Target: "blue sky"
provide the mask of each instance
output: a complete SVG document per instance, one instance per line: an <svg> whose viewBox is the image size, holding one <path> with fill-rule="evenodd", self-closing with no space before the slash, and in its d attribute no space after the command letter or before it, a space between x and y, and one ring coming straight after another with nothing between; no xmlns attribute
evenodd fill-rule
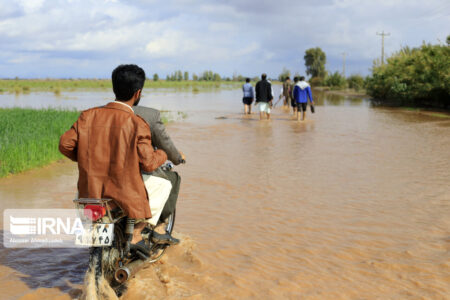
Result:
<svg viewBox="0 0 450 300"><path fill-rule="evenodd" d="M0 0L0 78L18 77L23 78L109 78L114 67L122 63L135 63L143 67L149 77L156 72L162 77L178 69L196 73L209 69L226 76L239 74L252 77L266 71L270 77L277 77L284 67L303 74L305 70L303 57L306 49L313 47L321 47L327 55L327 69L332 72L342 70L342 52L347 53L346 64L346 74L368 74L373 60L380 57L382 39L375 33L383 31L391 33L385 40L385 51L387 55L406 45L418 46L424 41L434 43L445 43L446 36L450 34L450 2L446 0L390 0L369 1L359 0L271 1L219 0L215 1L197 0L128 0Z"/></svg>

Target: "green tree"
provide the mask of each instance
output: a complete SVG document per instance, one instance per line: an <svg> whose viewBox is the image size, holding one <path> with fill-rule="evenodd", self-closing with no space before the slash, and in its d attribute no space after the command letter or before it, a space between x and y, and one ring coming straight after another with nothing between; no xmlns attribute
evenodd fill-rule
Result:
<svg viewBox="0 0 450 300"><path fill-rule="evenodd" d="M157 73L156 73L154 74L153 75L153 81L158 81L159 79L159 77Z"/></svg>
<svg viewBox="0 0 450 300"><path fill-rule="evenodd" d="M356 91L358 91L364 87L365 81L364 83L364 78L360 75L351 75L351 76L347 78L347 83L349 88L353 88Z"/></svg>
<svg viewBox="0 0 450 300"><path fill-rule="evenodd" d="M340 89L345 87L346 85L346 79L344 78L340 72L337 71L333 73L325 78L324 82L325 86L328 86L332 88L333 89Z"/></svg>
<svg viewBox="0 0 450 300"><path fill-rule="evenodd" d="M450 35L448 35L446 39L446 42L449 47L450 45Z"/></svg>
<svg viewBox="0 0 450 300"><path fill-rule="evenodd" d="M187 81L189 80L189 75L188 71L185 71L184 74L184 80Z"/></svg>
<svg viewBox="0 0 450 300"><path fill-rule="evenodd" d="M198 79L198 75L196 75L195 73L192 75L193 81L198 81L199 77Z"/></svg>
<svg viewBox="0 0 450 300"><path fill-rule="evenodd" d="M213 76L213 81L221 81L221 77L218 73L214 73Z"/></svg>
<svg viewBox="0 0 450 300"><path fill-rule="evenodd" d="M283 67L283 69L281 73L279 74L278 79L280 81L284 81L286 78L291 76L291 72L285 67Z"/></svg>
<svg viewBox="0 0 450 300"><path fill-rule="evenodd" d="M212 81L213 79L214 74L213 73L211 70L205 70L200 78L200 80L207 81Z"/></svg>
<svg viewBox="0 0 450 300"><path fill-rule="evenodd" d="M326 61L326 55L319 46L315 48L311 48L305 51L304 60L305 60L306 72L307 74L313 76L311 77L315 77L324 78L326 75L325 67Z"/></svg>
<svg viewBox="0 0 450 300"><path fill-rule="evenodd" d="M177 70L179 71L176 71L175 76L177 81L181 81L183 79L183 75L181 70Z"/></svg>
<svg viewBox="0 0 450 300"><path fill-rule="evenodd" d="M235 81L245 81L246 77L242 76L244 75L238 74L235 72L233 74L232 80Z"/></svg>

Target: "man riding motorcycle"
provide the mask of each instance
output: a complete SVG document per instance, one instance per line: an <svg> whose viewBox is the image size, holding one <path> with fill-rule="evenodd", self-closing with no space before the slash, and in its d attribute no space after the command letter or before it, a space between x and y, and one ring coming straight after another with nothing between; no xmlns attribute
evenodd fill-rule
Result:
<svg viewBox="0 0 450 300"><path fill-rule="evenodd" d="M152 215L147 193L140 171L152 172L158 169L167 159L167 154L161 149L153 149L150 127L145 120L133 112L132 106L139 102L145 81L145 71L136 65L120 65L112 72L112 82L116 100L104 106L89 109L81 113L78 119L70 129L61 136L59 147L62 154L77 162L79 171L78 190L80 198L112 198L116 204L120 206L128 217L137 220L151 219ZM146 225L145 221L135 224L130 246L145 250L146 246L141 234ZM161 237L155 236L156 239L161 238L166 242L171 244L178 243L176 239L161 235Z"/></svg>

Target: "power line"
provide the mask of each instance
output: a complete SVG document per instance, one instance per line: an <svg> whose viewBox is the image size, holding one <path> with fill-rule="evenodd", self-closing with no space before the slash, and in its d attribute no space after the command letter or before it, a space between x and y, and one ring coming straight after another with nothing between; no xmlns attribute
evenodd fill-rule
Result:
<svg viewBox="0 0 450 300"><path fill-rule="evenodd" d="M381 56L381 63L383 66L384 62L384 37L386 36L390 36L390 33L385 33L383 29L382 33L378 33L378 31L376 34L381 36L382 38Z"/></svg>

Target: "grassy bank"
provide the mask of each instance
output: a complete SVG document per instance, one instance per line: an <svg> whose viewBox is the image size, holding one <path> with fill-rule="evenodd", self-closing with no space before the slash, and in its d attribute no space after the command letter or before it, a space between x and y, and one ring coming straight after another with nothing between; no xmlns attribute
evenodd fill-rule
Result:
<svg viewBox="0 0 450 300"><path fill-rule="evenodd" d="M64 92L82 90L112 90L111 79L0 79L0 93L14 93L18 94L22 93L39 92L53 92L57 94ZM234 88L242 85L242 82L228 81L169 81L161 80L155 81L151 80L147 80L143 89L150 88L164 88L187 89L192 89L193 92L200 92L204 89L217 88Z"/></svg>
<svg viewBox="0 0 450 300"><path fill-rule="evenodd" d="M0 178L5 176L48 164L63 157L58 150L58 145L61 134L70 128L77 118L80 112L75 111L68 111L49 109L40 110L14 108L10 109L0 109Z"/></svg>

